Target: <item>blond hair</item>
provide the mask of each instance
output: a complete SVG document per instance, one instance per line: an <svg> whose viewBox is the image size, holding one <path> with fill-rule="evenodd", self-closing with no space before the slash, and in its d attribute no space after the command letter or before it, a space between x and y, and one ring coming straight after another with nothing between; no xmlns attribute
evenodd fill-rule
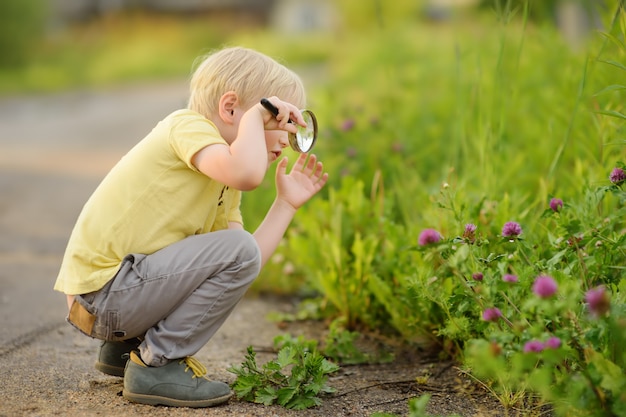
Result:
<svg viewBox="0 0 626 417"><path fill-rule="evenodd" d="M234 91L243 106L249 107L262 97L276 96L284 100L289 101L300 108L304 108L306 101L306 93L302 82L298 75L273 59L263 54L250 49L239 47L232 47L223 49L200 58L200 62L193 74L190 83L190 96L188 104L188 108L208 117L216 114L220 98L225 92Z"/></svg>

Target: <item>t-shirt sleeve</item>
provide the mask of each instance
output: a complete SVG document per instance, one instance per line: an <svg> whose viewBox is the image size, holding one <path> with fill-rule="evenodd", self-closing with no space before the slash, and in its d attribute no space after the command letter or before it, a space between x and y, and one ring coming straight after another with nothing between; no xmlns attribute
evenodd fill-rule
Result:
<svg viewBox="0 0 626 417"><path fill-rule="evenodd" d="M199 151L207 146L215 144L222 144L228 146L227 142L221 137L217 128L211 121L198 114L193 114L185 113L185 114L175 118L170 132L169 143L176 155L191 169L198 172L197 168L191 162L192 157Z"/></svg>

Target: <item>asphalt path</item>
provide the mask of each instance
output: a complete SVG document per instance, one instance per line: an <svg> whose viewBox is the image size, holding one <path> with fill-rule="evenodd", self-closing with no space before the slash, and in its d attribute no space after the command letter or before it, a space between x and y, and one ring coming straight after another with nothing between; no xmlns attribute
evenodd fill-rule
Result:
<svg viewBox="0 0 626 417"><path fill-rule="evenodd" d="M184 106L187 93L185 82L172 82L167 84L130 86L98 91L85 91L46 95L0 98L0 321L2 329L0 333L0 354L29 341L32 336L58 325L65 313L64 297L52 289L67 240L80 209L97 184L116 161L150 130L157 121L173 110Z"/></svg>

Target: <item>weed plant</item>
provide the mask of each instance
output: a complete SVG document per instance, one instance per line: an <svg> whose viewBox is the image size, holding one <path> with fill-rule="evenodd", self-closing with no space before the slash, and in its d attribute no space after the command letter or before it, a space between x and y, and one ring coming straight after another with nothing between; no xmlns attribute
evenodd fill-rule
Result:
<svg viewBox="0 0 626 417"><path fill-rule="evenodd" d="M327 384L328 375L337 371L339 367L326 359L317 348L317 342L313 340L306 340L285 335L277 337L274 342L278 349L276 358L261 365L257 364L256 353L253 348L249 345L244 362L239 366L232 366L227 370L236 375L236 379L232 386L239 399L268 405L277 404L290 409L304 409L313 407L321 404L321 395L331 393L335 390Z"/></svg>

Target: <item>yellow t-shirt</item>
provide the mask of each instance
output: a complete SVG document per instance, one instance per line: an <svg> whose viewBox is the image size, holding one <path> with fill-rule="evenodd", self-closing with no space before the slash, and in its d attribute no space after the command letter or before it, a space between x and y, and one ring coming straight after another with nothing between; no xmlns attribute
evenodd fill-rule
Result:
<svg viewBox="0 0 626 417"><path fill-rule="evenodd" d="M199 114L190 110L179 110L166 117L141 141L122 158L104 179L84 206L71 235L54 289L69 295L83 294L99 290L115 275L124 257L130 253L149 254L189 236L228 228L228 222L243 223L240 211L241 192L225 186L199 172L191 163L192 156L207 145L226 144L214 124Z"/></svg>

